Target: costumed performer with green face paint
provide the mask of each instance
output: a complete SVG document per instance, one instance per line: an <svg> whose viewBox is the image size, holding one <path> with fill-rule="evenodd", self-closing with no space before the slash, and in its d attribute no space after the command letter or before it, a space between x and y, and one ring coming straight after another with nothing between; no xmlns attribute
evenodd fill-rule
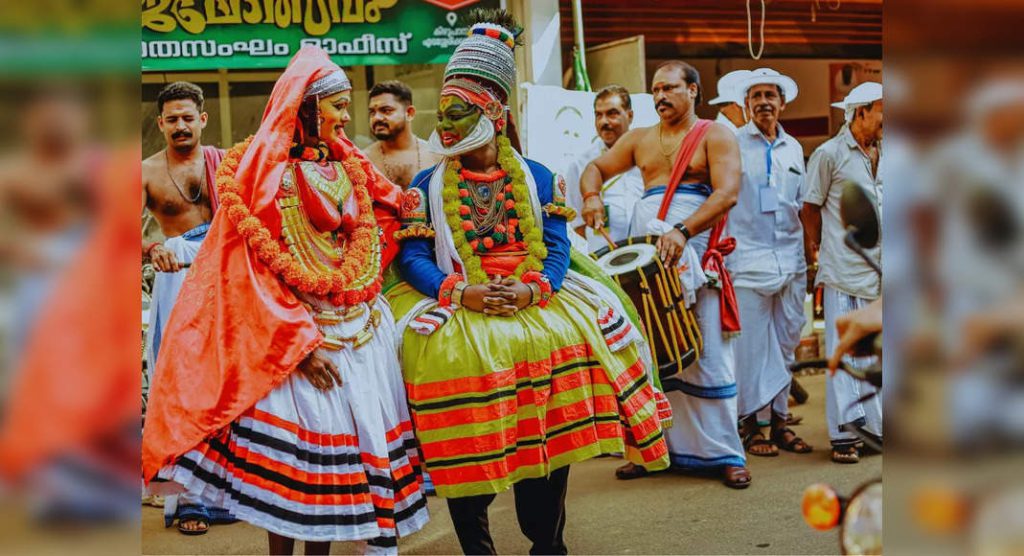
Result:
<svg viewBox="0 0 1024 556"><path fill-rule="evenodd" d="M507 101L515 80L515 24L507 14L481 12L446 67L432 149L444 156L442 163L417 175L402 201L403 229L394 236L402 242L399 264L404 281L387 292L401 335L403 371L418 441L439 496L445 497L463 550L468 554L496 553L487 527L487 507L497 493L514 487L519 525L533 544L531 553L564 554L565 498L569 465L600 455L625 451L635 462L657 469L668 466L655 392L643 354L648 348L616 294L600 282L571 270L564 181L539 163L524 159L512 146Z"/></svg>

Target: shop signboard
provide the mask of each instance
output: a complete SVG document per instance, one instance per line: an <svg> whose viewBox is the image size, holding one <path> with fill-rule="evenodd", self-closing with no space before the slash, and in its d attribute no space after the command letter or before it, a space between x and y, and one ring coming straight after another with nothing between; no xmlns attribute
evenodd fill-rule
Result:
<svg viewBox="0 0 1024 556"><path fill-rule="evenodd" d="M501 0L141 0L141 59L143 71L191 71L221 69L261 69L282 68L303 45L316 45L327 51L335 62L342 66L445 63L468 30L460 16L470 9L501 7Z"/></svg>

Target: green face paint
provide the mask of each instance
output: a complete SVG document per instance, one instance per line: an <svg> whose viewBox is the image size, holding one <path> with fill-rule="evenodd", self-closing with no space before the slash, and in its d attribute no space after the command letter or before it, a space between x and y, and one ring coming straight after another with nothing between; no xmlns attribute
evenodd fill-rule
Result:
<svg viewBox="0 0 1024 556"><path fill-rule="evenodd" d="M453 95L446 95L441 97L438 112L438 122L436 130L444 147L449 148L460 142L469 135L477 124L482 114L480 110L475 106L466 102L457 96Z"/></svg>

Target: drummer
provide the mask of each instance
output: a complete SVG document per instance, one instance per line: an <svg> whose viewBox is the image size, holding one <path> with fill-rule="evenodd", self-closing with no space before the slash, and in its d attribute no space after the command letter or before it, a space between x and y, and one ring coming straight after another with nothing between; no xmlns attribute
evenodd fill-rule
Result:
<svg viewBox="0 0 1024 556"><path fill-rule="evenodd" d="M600 187L608 180L637 166L641 169L646 191L635 209L630 234L659 234L658 251L667 266L680 265L684 285L696 293L695 311L704 342L699 360L679 374L685 390L669 392L674 426L666 432L672 465L679 468L719 471L727 487L747 488L751 481L737 427L736 385L731 353L731 338L739 329L738 311L723 257L731 251L733 243L724 237L721 222L736 202L740 185L740 157L735 134L723 125L697 118L693 108L702 101L698 70L680 60L661 63L654 75L651 90L660 119L659 125L628 131L613 147L585 167L581 180L584 219L588 227L601 228L604 206ZM648 472L641 467L626 465L615 472L622 479L641 477ZM673 180L673 167L678 157L681 170ZM668 194L666 184L673 185L674 193Z"/></svg>
<svg viewBox="0 0 1024 556"><path fill-rule="evenodd" d="M607 241L599 234L587 229L580 214L583 203L579 187L579 181L583 170L588 163L610 149L629 129L633 119L633 113L629 91L620 85L609 85L597 92L594 102L595 127L598 137L592 146L578 156L569 166L564 175L567 185L566 204L578 213L571 225L576 232L587 239L589 251L593 252L607 245ZM614 243L627 239L633 208L644 192L643 178L638 168L633 169L610 179L602 185L602 196L606 213L605 227Z"/></svg>
<svg viewBox="0 0 1024 556"><path fill-rule="evenodd" d="M798 87L794 80L767 67L751 71L737 87L753 119L736 132L742 160L742 179L738 202L731 212L727 229L737 242L736 250L727 261L739 306L743 332L734 342L734 349L741 437L748 453L755 456L777 456L780 449L797 453L809 453L812 448L786 426L791 375L789 371L805 320L804 305L807 266L804 259L803 236L800 214L802 203L800 193L805 173L803 150L799 142L785 132L778 118L797 97ZM770 413L771 428L768 437L760 430L758 413Z"/></svg>

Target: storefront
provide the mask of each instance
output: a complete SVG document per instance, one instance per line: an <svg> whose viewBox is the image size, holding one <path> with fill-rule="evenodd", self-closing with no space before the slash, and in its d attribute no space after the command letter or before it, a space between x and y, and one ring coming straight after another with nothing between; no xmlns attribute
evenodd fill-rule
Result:
<svg viewBox="0 0 1024 556"><path fill-rule="evenodd" d="M639 3L614 0L584 0L581 4L584 41L588 51L641 36L643 88L648 89L656 66L667 59L682 59L694 65L701 74L706 99L715 97L717 78L733 70L771 67L792 77L800 87L799 98L786 108L781 120L787 131L799 139L807 155L838 128L842 114L829 106L862 81L882 81L882 0L834 0L830 1L782 0L761 3L754 0L725 2L718 0L665 0ZM572 0L558 0L561 18L562 67L572 68L571 54L574 36L570 23L573 13ZM592 86L596 89L606 84L600 77L604 68L596 67L599 58L587 54ZM716 108L705 105L697 108L698 116L715 118ZM567 74L563 83L569 85Z"/></svg>
<svg viewBox="0 0 1024 556"><path fill-rule="evenodd" d="M273 84L288 61L303 45L312 44L325 49L337 63L345 68L353 84L352 121L346 130L357 145L365 146L372 142L367 119L367 93L373 83L396 78L411 86L418 113L412 127L415 134L425 138L433 127L444 65L467 31L460 18L471 8L505 6L503 0L144 0L142 7L142 65L143 155L147 156L165 145L155 124L157 92L167 83L179 80L193 81L204 89L209 120L202 142L227 147L256 131Z"/></svg>

